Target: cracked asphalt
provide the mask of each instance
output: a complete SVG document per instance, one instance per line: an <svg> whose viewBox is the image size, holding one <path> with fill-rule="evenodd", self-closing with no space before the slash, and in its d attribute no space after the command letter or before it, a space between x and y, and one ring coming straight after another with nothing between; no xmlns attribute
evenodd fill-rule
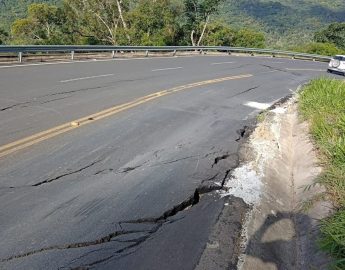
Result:
<svg viewBox="0 0 345 270"><path fill-rule="evenodd" d="M13 142L78 118L167 89L196 82L246 74L253 76L201 85L153 100L51 138L0 158L0 269L187 269L236 269L239 239L244 216L249 206L240 198L220 196L218 192L230 178L231 172L239 163L238 148L261 108L249 104L270 105L287 95L312 78L324 74L328 64L286 59L227 56L198 56L85 62L79 63L0 68L0 146Z"/></svg>

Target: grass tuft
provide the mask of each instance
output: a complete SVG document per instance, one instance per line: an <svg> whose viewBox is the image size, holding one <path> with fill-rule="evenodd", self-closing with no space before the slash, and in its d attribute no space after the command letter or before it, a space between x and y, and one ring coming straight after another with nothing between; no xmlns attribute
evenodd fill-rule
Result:
<svg viewBox="0 0 345 270"><path fill-rule="evenodd" d="M321 222L321 232L323 236L320 240L319 243L321 249L329 253L336 259L332 265L332 268L338 270L345 270L345 211L339 211L332 217Z"/></svg>

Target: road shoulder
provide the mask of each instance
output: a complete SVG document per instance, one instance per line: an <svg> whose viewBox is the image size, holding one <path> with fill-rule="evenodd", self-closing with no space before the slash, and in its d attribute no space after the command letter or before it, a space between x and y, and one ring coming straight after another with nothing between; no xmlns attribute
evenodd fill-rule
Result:
<svg viewBox="0 0 345 270"><path fill-rule="evenodd" d="M313 185L315 179L321 172L314 147L310 139L307 122L301 122L298 116L296 100L292 98L287 102L265 113L265 117L257 126L243 150L246 161L260 177L262 181L260 200L248 215L247 223L244 233L243 252L239 264L239 269L292 269L327 269L328 257L317 249L316 240L319 234L319 220L329 215L330 204L326 202L315 203L305 210L306 203L324 191L322 187Z"/></svg>

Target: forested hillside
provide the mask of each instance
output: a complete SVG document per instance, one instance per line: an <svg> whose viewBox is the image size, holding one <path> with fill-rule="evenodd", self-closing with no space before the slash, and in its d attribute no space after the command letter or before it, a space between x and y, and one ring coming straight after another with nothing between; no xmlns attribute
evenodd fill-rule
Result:
<svg viewBox="0 0 345 270"><path fill-rule="evenodd" d="M309 41L315 31L325 27L330 23L335 22L345 22L345 0L258 0L226 0L221 9L221 15L224 20L232 25L254 27L266 32L272 43L279 46L279 43L287 45L287 43L294 44Z"/></svg>
<svg viewBox="0 0 345 270"><path fill-rule="evenodd" d="M68 43L72 42L87 43L150 44L189 44L191 41L189 36L194 29L195 42L198 43L206 21L207 25L203 38L204 43L217 45L224 44L247 45L247 40L243 41L243 36L248 36L248 33L240 29L247 28L253 31L249 34L251 39L259 38L261 42L253 44L261 46L262 42L262 36L253 34L262 32L266 35L264 41L266 46L279 48L289 48L302 45L313 41L315 32L325 28L332 22L345 22L345 0L201 0L158 0L120 0L127 25L120 24L106 25L102 20L111 20L111 16L117 16L117 0L65 0L65 8L63 8L63 0L0 0L0 41L21 43L33 41L25 38L26 31L29 38L30 34L37 36L33 43ZM54 18L47 18L49 27L48 33L44 34L38 29L40 25L36 23L43 19L36 16L40 11L32 11L33 15L27 20L17 21L28 16L28 6L33 3L49 3L61 8L61 10L49 11ZM107 35L109 25L115 33ZM195 6L202 10L194 10ZM235 37L235 32L241 36ZM38 30L31 33L33 28ZM128 39L129 34L134 37ZM48 41L46 35L50 36ZM16 25L12 24L17 20Z"/></svg>

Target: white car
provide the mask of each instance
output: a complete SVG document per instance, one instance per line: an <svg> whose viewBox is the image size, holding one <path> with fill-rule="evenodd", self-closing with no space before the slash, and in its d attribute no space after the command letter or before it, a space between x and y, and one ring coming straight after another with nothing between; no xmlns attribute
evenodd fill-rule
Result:
<svg viewBox="0 0 345 270"><path fill-rule="evenodd" d="M330 73L339 73L345 76L345 55L336 55L336 56L332 58L329 64L328 70L326 70Z"/></svg>

